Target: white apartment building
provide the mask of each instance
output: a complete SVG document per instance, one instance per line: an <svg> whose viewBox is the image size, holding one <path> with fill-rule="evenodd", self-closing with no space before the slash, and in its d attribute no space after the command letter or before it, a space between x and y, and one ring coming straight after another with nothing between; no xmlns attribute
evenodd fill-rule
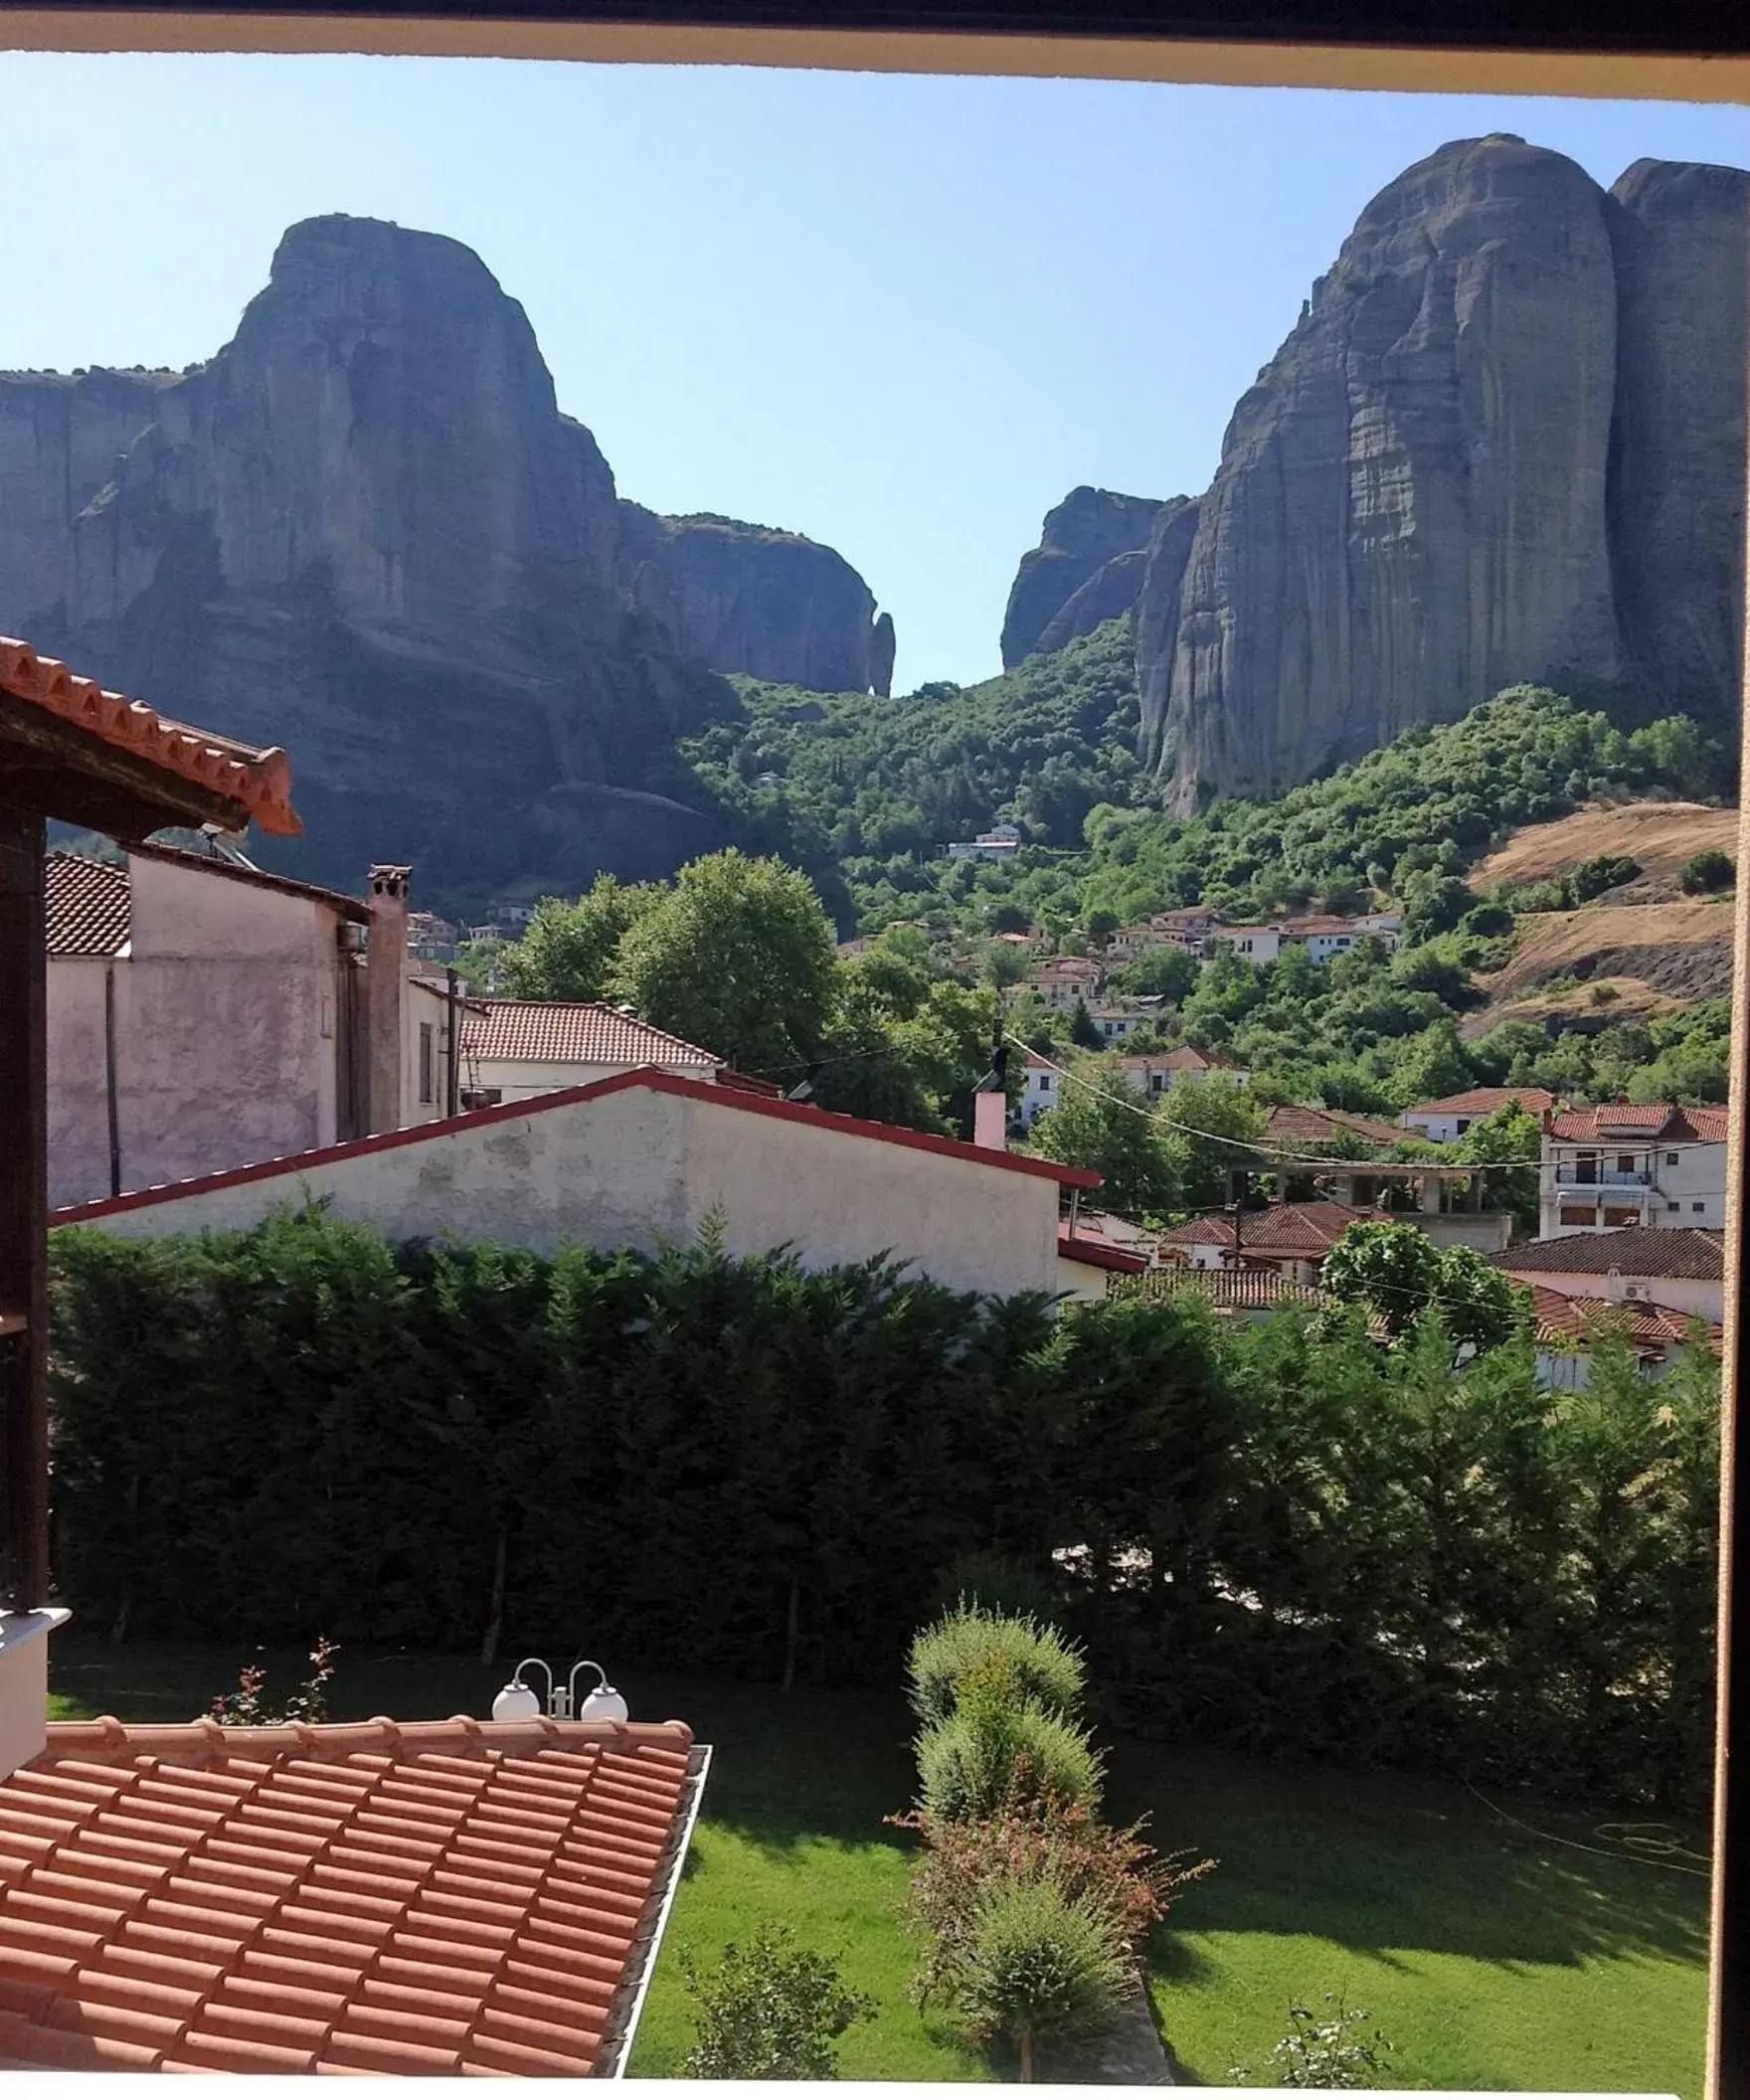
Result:
<svg viewBox="0 0 1750 2100"><path fill-rule="evenodd" d="M1722 1229L1725 1221L1727 1109L1612 1103L1547 1118L1540 1170L1540 1237L1545 1240L1627 1227Z"/></svg>

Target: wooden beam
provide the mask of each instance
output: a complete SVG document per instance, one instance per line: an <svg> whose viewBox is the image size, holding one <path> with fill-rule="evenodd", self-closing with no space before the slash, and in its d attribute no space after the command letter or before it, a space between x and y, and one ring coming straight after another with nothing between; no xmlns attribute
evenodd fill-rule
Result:
<svg viewBox="0 0 1750 2100"><path fill-rule="evenodd" d="M16 809L92 826L124 838L143 838L159 827L219 821L229 829L243 829L250 814L242 802L195 782L182 780L150 759L113 744L0 690L0 792Z"/></svg>
<svg viewBox="0 0 1750 2100"><path fill-rule="evenodd" d="M46 925L43 816L0 800L0 1579L6 1604L16 1611L30 1611L48 1602L48 1429L46 1376L48 1347Z"/></svg>

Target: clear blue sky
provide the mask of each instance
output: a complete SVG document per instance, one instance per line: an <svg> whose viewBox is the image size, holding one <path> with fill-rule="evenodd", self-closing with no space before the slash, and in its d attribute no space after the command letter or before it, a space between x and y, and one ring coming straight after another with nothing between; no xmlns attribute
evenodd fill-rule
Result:
<svg viewBox="0 0 1750 2100"><path fill-rule="evenodd" d="M3 192L7 293L0 367L190 363L226 341L287 223L326 211L379 216L466 241L529 311L566 410L592 426L625 493L662 510L710 509L799 530L840 548L896 616L900 686L991 672L1007 585L1045 510L1080 481L1160 497L1206 484L1232 404L1281 340L1365 200L1398 171L1445 140L1503 128L1570 154L1606 185L1641 155L1750 163L1750 109L1665 105L425 60L5 56L0 77L15 135Z"/></svg>

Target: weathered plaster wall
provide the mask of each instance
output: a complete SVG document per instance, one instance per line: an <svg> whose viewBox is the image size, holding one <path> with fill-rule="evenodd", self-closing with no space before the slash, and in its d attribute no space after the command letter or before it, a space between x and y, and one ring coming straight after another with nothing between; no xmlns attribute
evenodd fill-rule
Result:
<svg viewBox="0 0 1750 2100"><path fill-rule="evenodd" d="M163 1200L103 1217L104 1229L136 1237L248 1227L286 1203L326 1197L335 1217L377 1224L388 1236L485 1239L550 1251L565 1243L654 1249L660 1237L691 1240L713 1213L721 1215L730 1250L747 1255L789 1243L815 1268L891 1252L952 1287L996 1292L1057 1289L1056 1182L836 1131L633 1087L589 1101L539 1109L525 1116L470 1120L416 1141L308 1163L303 1169Z"/></svg>
<svg viewBox="0 0 1750 2100"><path fill-rule="evenodd" d="M636 1068L630 1065L615 1063L563 1062L555 1060L515 1060L463 1056L463 1084L498 1090L505 1103L531 1099L555 1091L590 1084ZM660 1068L703 1081L715 1081L715 1067L669 1066Z"/></svg>

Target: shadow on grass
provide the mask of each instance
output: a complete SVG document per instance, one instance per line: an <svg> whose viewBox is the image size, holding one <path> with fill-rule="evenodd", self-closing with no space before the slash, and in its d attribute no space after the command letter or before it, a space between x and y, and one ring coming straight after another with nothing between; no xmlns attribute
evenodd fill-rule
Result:
<svg viewBox="0 0 1750 2100"><path fill-rule="evenodd" d="M1194 1983L1201 1960L1177 1934L1259 1933L1320 1937L1389 1965L1414 1952L1448 1953L1501 1965L1576 1965L1595 1957L1645 1956L1699 1963L1706 1951L1706 1879L1592 1850L1598 1818L1514 1799L1510 1812L1544 1836L1517 1831L1458 1783L1399 1774L1269 1763L1166 1745L1120 1743L1111 1760L1110 1811L1125 1818L1148 1813L1150 1839L1163 1850L1189 1844L1219 1860L1218 1871L1186 1892L1156 1953L1160 1973ZM907 1806L915 1785L909 1713L897 1696L614 1670L636 1717L682 1717L716 1751L703 1816L776 1858L808 1844L911 1846L883 1818ZM116 1648L64 1635L54 1648L52 1687L71 1711L143 1719L185 1719L202 1712L247 1662L267 1666L269 1699L290 1693L306 1670L302 1653L209 1646ZM514 1663L361 1649L341 1652L330 1700L335 1717L484 1715Z"/></svg>

